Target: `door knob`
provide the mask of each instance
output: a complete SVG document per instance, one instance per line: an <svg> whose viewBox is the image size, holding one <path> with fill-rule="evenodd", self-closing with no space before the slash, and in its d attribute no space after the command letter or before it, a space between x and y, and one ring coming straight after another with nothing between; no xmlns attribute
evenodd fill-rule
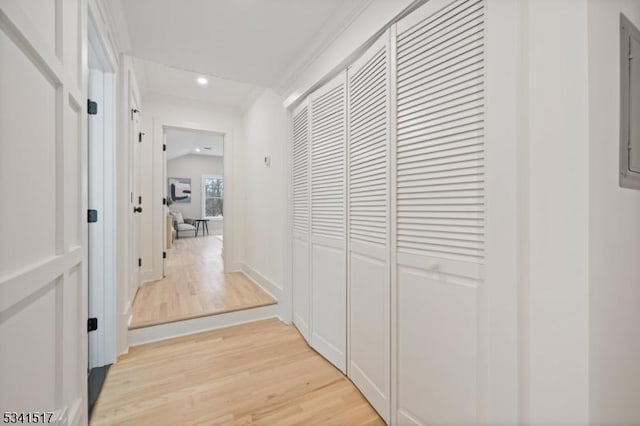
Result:
<svg viewBox="0 0 640 426"><path fill-rule="evenodd" d="M142 207L134 207L133 211L135 212L133 213L141 213L142 211Z"/></svg>

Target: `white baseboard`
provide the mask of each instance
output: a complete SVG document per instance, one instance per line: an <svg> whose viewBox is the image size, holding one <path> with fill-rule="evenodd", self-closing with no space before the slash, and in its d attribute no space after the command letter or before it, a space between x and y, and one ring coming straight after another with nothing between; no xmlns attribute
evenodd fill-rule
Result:
<svg viewBox="0 0 640 426"><path fill-rule="evenodd" d="M224 271L227 272L242 272L242 264L240 263L232 263L230 267L232 269L229 271Z"/></svg>
<svg viewBox="0 0 640 426"><path fill-rule="evenodd" d="M267 306L192 319L131 330L128 331L128 340L129 346L135 346L208 331L245 323L258 321L278 317L278 304Z"/></svg>
<svg viewBox="0 0 640 426"><path fill-rule="evenodd" d="M281 302L282 298L283 289L271 280L263 275L259 272L250 266L242 262L241 267L241 271L248 277L257 285L274 298Z"/></svg>

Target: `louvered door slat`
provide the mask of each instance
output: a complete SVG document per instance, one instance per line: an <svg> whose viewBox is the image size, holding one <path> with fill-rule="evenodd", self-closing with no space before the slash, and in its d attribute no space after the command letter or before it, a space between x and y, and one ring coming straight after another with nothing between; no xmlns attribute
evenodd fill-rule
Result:
<svg viewBox="0 0 640 426"><path fill-rule="evenodd" d="M348 211L350 315L350 377L385 420L390 420L389 379L390 318L389 314L390 300L390 174L390 75L389 34L379 40L354 64L349 69L349 125L348 178L349 198Z"/></svg>
<svg viewBox="0 0 640 426"><path fill-rule="evenodd" d="M344 238L345 230L345 196L344 185L345 149L344 145L345 135L345 86L341 84L321 96L312 99L312 113L311 117L312 139L312 188L311 192L312 230L313 235L336 238Z"/></svg>
<svg viewBox="0 0 640 426"><path fill-rule="evenodd" d="M387 172L386 166L388 153L387 138L388 126L387 115L388 89L387 59L386 50L383 45L366 64L350 77L350 160L349 167L350 191L366 187L375 188L381 184L386 186ZM384 228L372 228L362 223L362 217L373 217L384 223L388 218L387 197L386 191L370 192L365 198L361 196L362 202L353 197L350 202L350 240L385 245L387 236Z"/></svg>
<svg viewBox="0 0 640 426"><path fill-rule="evenodd" d="M398 35L397 58L397 156L396 171L397 193L397 250L427 256L445 257L477 263L483 263L484 247L484 89L484 10L482 0L459 0L438 11L428 18Z"/></svg>
<svg viewBox="0 0 640 426"><path fill-rule="evenodd" d="M309 229L309 166L308 162L309 152L308 123L308 108L304 106L294 117L293 159L293 226L294 232L304 233L308 233Z"/></svg>

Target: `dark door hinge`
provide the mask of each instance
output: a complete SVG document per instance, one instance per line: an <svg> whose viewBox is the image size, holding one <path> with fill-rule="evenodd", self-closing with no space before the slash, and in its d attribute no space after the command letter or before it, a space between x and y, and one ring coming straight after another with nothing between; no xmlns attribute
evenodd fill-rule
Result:
<svg viewBox="0 0 640 426"><path fill-rule="evenodd" d="M137 141L142 142L143 140L143 136L146 135L142 132L139 132L139 138L138 138L139 140Z"/></svg>
<svg viewBox="0 0 640 426"><path fill-rule="evenodd" d="M138 266L141 267L142 265L142 260L140 257L138 260Z"/></svg>
<svg viewBox="0 0 640 426"><path fill-rule="evenodd" d="M88 318L87 325L87 332L91 332L97 330L98 328L98 319L94 317L92 318Z"/></svg>
<svg viewBox="0 0 640 426"><path fill-rule="evenodd" d="M167 253L163 251L163 257L162 255L163 259L165 259L167 258Z"/></svg>
<svg viewBox="0 0 640 426"><path fill-rule="evenodd" d="M163 144L163 151L166 151L167 149L167 148L166 144Z"/></svg>
<svg viewBox="0 0 640 426"><path fill-rule="evenodd" d="M98 211L94 209L89 209L88 212L88 218L87 216L88 223L94 223L98 221Z"/></svg>
<svg viewBox="0 0 640 426"><path fill-rule="evenodd" d="M137 109L131 109L131 120L133 120L134 114L141 112Z"/></svg>
<svg viewBox="0 0 640 426"><path fill-rule="evenodd" d="M97 102L89 100L88 98L88 114L91 115L96 115L98 111L98 106Z"/></svg>

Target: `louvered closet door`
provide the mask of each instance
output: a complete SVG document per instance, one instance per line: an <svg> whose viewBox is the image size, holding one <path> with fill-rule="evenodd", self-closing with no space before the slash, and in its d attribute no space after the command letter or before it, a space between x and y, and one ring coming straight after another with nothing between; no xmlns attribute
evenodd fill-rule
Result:
<svg viewBox="0 0 640 426"><path fill-rule="evenodd" d="M397 135L395 177L397 228L397 327L398 424L476 423L479 410L478 377L482 377L479 353L485 339L478 322L482 312L481 297L484 254L484 6L481 0L432 0L397 24Z"/></svg>
<svg viewBox="0 0 640 426"><path fill-rule="evenodd" d="M345 72L311 95L311 261L312 279L311 290L311 346L342 371L346 371L346 191L345 183L346 177L346 89Z"/></svg>
<svg viewBox="0 0 640 426"><path fill-rule="evenodd" d="M387 423L390 415L390 253L389 241L390 183L389 179L390 157L390 84L389 31L349 68L349 104L348 203L349 335L349 354L348 375Z"/></svg>
<svg viewBox="0 0 640 426"><path fill-rule="evenodd" d="M292 178L293 186L293 213L292 217L293 229L293 320L294 324L305 338L309 341L310 305L310 243L309 239L310 231L310 166L309 109L307 99L293 112L293 174Z"/></svg>

